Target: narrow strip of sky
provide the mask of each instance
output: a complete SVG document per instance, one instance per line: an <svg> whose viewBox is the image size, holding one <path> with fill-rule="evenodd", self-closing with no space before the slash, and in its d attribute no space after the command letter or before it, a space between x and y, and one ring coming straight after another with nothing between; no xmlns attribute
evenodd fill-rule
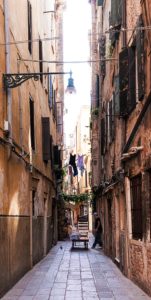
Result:
<svg viewBox="0 0 151 300"><path fill-rule="evenodd" d="M66 9L64 13L64 61L85 61L90 60L90 50L88 36L89 29L91 28L91 9L90 5L87 0L66 0ZM77 91L76 95L65 95L65 105L68 110L68 115L66 119L69 123L71 120L72 124L76 119L82 105L86 105L90 104L90 88L91 84L90 77L90 65L86 63L80 64L71 63L71 64L64 65L64 71L72 70L76 91ZM65 81L65 85L67 84Z"/></svg>

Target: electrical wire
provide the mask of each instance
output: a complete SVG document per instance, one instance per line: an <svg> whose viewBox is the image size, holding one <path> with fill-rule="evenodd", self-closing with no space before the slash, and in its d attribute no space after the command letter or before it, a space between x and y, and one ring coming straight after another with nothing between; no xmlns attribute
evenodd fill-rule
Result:
<svg viewBox="0 0 151 300"><path fill-rule="evenodd" d="M37 38L38 39L28 40L18 41L6 43L0 43L0 46L12 45L21 44L28 43L39 42L39 40L42 41L48 41L60 39L59 37L53 37L51 38L45 38L41 39Z"/></svg>
<svg viewBox="0 0 151 300"><path fill-rule="evenodd" d="M16 60L21 61L35 62L40 63L38 62L49 63L64 64L70 64L74 63L72 64L76 63L74 64L78 63L76 64L85 63L94 63L102 61L116 61L119 59L115 58L103 58L96 60L88 60L72 61L55 61L41 60L27 59L23 59L19 58Z"/></svg>

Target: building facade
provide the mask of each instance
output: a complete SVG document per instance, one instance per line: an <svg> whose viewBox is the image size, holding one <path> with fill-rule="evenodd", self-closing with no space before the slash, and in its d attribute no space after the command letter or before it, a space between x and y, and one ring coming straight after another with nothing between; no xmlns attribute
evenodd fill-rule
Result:
<svg viewBox="0 0 151 300"><path fill-rule="evenodd" d="M58 195L57 184L59 175L55 172L57 164L57 171L61 166L60 154L57 143L61 139L57 137L57 125L59 121L56 106L57 101L62 102L63 79L54 73L64 71L56 66L56 59L61 59L62 44L58 42L60 31L60 23L62 19L61 7L62 1L40 1L30 0L24 1L0 0L0 18L1 24L0 29L1 33L0 38L1 55L0 60L1 69L0 82L0 193L0 287L0 296L6 292L28 270L44 256L57 241L57 199ZM5 74L18 74L13 76ZM35 76L35 72L41 74Z"/></svg>
<svg viewBox="0 0 151 300"><path fill-rule="evenodd" d="M150 108L151 93L150 77L151 75L150 64L150 1L120 0L99 0L97 1L91 1L92 11L92 50L95 46L95 56L91 57L96 61L96 65L92 66L95 80L92 81L92 93L97 95L95 101L92 100L93 110L97 108L97 126L94 122L92 117L92 157L94 157L93 137L95 133L94 126L98 131L98 142L97 150L98 155L97 164L92 159L92 178L98 177L98 183L92 182L92 187L94 194L95 205L101 217L102 221L104 236L104 250L120 268L122 272L130 278L142 288L151 296L151 274L150 270L151 242L150 234L151 230L150 189ZM99 167L94 169L95 164Z"/></svg>

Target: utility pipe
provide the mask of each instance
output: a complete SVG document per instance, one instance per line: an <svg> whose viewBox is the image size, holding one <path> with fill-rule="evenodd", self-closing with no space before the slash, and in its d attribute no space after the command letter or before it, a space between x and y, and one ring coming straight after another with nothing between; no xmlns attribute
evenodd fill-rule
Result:
<svg viewBox="0 0 151 300"><path fill-rule="evenodd" d="M5 33L5 44L6 42L5 51L5 55L6 69L6 73L11 73L10 66L10 47L9 42L10 44L10 36L9 19L9 6L8 4L9 0L3 0L4 14ZM11 89L7 89L7 119L10 127L9 132L9 137L11 143L12 141L12 94Z"/></svg>

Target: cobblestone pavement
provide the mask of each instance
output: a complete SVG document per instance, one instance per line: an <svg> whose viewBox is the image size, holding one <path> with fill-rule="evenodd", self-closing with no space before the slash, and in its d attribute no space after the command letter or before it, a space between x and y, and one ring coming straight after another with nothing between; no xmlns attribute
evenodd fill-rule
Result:
<svg viewBox="0 0 151 300"><path fill-rule="evenodd" d="M66 242L59 242L56 246L52 248L48 255L23 277L2 299L9 300L7 299L16 300L16 299L23 300L28 300L32 299L37 300L70 300L74 299L81 300L91 300L95 299L108 300L116 299L117 300L144 300L151 299L139 288L133 283L125 277L111 260L103 254L103 251L99 249L90 250L80 249L71 250L71 241Z"/></svg>

